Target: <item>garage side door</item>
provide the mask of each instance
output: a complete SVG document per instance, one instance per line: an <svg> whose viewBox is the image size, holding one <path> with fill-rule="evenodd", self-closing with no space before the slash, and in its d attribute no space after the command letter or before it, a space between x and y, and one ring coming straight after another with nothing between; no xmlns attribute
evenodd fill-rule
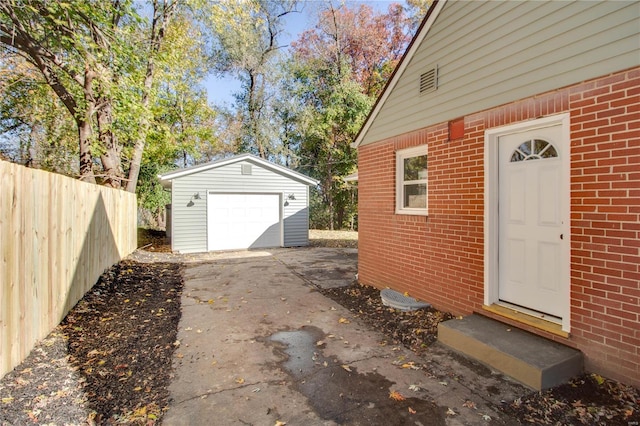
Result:
<svg viewBox="0 0 640 426"><path fill-rule="evenodd" d="M208 210L207 218L208 246L208 251L217 250L241 249L267 247L277 247L282 245L282 223L280 211L280 194L275 194L209 193L207 202Z"/></svg>

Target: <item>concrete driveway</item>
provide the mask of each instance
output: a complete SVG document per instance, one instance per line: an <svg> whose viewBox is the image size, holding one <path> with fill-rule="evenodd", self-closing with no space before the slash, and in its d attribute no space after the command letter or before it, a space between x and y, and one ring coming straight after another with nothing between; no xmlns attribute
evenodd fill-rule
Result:
<svg viewBox="0 0 640 426"><path fill-rule="evenodd" d="M522 387L483 367L469 362L436 344L425 358L418 357L404 347L383 345L384 336L362 323L346 309L321 294L316 288L352 284L357 268L357 249L299 248L213 254L191 257L185 271L185 284L182 297L182 313L174 362L175 376L170 387L169 409L164 418L165 425L337 425L461 425L510 423L497 410L501 400L522 393Z"/></svg>

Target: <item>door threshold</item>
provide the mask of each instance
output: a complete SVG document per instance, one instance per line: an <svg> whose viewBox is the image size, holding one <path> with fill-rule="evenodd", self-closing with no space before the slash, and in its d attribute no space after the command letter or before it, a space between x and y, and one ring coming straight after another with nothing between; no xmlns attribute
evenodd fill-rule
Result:
<svg viewBox="0 0 640 426"><path fill-rule="evenodd" d="M493 313L530 326L565 338L569 338L569 333L562 330L562 319L550 316L503 302L499 302L488 306L483 304L483 310Z"/></svg>

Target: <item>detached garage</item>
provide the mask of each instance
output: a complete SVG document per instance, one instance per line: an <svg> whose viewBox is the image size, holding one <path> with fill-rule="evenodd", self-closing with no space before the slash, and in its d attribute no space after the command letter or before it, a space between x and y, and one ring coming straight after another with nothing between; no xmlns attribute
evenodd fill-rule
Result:
<svg viewBox="0 0 640 426"><path fill-rule="evenodd" d="M309 212L309 187L319 184L316 180L282 166L274 164L250 154L241 155L159 175L162 185L172 193L171 217L167 224L173 251L184 253L255 248L304 246L308 244Z"/></svg>

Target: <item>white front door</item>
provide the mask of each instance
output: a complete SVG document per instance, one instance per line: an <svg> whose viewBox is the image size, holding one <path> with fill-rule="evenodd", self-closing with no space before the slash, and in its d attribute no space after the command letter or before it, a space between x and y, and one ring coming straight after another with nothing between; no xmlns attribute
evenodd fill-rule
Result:
<svg viewBox="0 0 640 426"><path fill-rule="evenodd" d="M498 136L499 191L498 208L498 279L499 283L498 296L499 300L547 315L562 318L567 309L568 300L567 293L569 264L567 227L569 199L564 196L563 156L568 154L564 150L562 124Z"/></svg>
<svg viewBox="0 0 640 426"><path fill-rule="evenodd" d="M230 193L209 193L207 199L207 217L208 251L217 250L241 249L265 247L277 247L282 245L282 228L280 194Z"/></svg>

